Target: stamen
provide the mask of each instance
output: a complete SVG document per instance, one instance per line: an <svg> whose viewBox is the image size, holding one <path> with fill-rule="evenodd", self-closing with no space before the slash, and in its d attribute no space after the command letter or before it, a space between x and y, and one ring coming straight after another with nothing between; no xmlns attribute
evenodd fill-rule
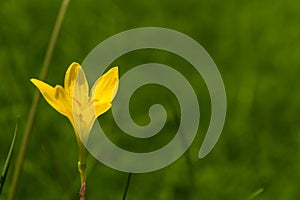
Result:
<svg viewBox="0 0 300 200"><path fill-rule="evenodd" d="M90 101L88 105L90 106L90 105L94 104L94 102L100 101L97 99L92 99L94 100Z"/></svg>
<svg viewBox="0 0 300 200"><path fill-rule="evenodd" d="M81 105L80 101L76 99L73 97L72 98L80 107Z"/></svg>

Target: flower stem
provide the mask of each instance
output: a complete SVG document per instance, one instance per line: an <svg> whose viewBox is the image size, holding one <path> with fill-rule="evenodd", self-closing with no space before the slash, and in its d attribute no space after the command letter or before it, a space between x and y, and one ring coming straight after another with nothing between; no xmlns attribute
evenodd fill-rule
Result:
<svg viewBox="0 0 300 200"><path fill-rule="evenodd" d="M80 194L80 200L86 200L86 182L84 182L81 186L79 196Z"/></svg>
<svg viewBox="0 0 300 200"><path fill-rule="evenodd" d="M81 182L81 186L79 194L80 196L80 200L86 200L86 166L85 157L86 151L84 146L80 140L76 140L78 141L78 148L79 158L78 165L78 169L80 176Z"/></svg>
<svg viewBox="0 0 300 200"><path fill-rule="evenodd" d="M21 171L27 147L28 140L32 129L33 123L35 117L40 96L38 92L36 92L34 96L32 104L29 113L23 137L21 142L21 146L19 152L16 162L16 166L13 175L11 186L9 193L8 200L13 200L16 192L17 184L19 179L20 171ZM49 66L51 59L53 55L54 48L56 44L59 32L70 0L63 0L52 32L46 53L43 63L40 76L38 77L42 80L45 79Z"/></svg>
<svg viewBox="0 0 300 200"><path fill-rule="evenodd" d="M78 147L79 157L78 166L78 170L80 174L81 181L81 185L86 182L86 167L85 156L86 152L85 148L80 140L79 142L78 140Z"/></svg>

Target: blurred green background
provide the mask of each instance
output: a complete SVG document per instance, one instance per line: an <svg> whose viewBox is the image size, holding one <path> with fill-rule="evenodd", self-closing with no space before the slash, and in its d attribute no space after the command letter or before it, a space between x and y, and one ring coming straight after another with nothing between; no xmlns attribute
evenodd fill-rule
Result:
<svg viewBox="0 0 300 200"><path fill-rule="evenodd" d="M176 56L165 52L146 50L130 53L113 62L120 67L120 76L135 65L154 61L170 65L182 72L191 82L198 95L201 108L201 120L199 134L187 153L173 164L161 170L148 174L133 174L127 200L148 199L203 199L207 200L234 199L245 199L262 187L265 191L255 199L265 200L282 199L300 199L300 161L300 97L298 88L300 71L300 2L292 0L278 1L265 0L241 1L236 0L220 1L215 0L209 1L188 0L184 1L158 0L149 1L95 0L80 1L71 0L57 43L46 81L52 85L62 84L65 71L73 61L81 62L96 45L107 38L122 31L138 27L155 26L177 30L195 39L209 52L221 72L227 92L228 108L226 123L220 139L212 152L205 159L198 160L197 155L209 121L210 113L210 104L208 92L200 76L194 75L192 66ZM51 33L61 2L57 0L48 1L26 0L8 0L0 2L0 122L1 126L0 143L0 170L3 166L12 137L17 115L21 115L15 152L1 199L7 198L14 168L30 106L36 89L28 80L33 77L38 77ZM80 182L77 170L77 149L75 137L71 125L65 117L59 114L41 99L27 151L17 190L16 199L76 199ZM149 122L149 118L145 117L150 102L161 101L168 111L168 123L163 132L172 134L145 142L141 140L124 142L127 136L116 131L109 112L100 117L100 122L111 131L111 139L129 149L136 145L137 151L152 150L171 140L178 126L176 122L177 101L168 90L154 85L141 88L133 97L131 106L134 119L141 124ZM88 161L88 199L121 199L128 174L108 168L89 156ZM144 95L149 95L146 103Z"/></svg>

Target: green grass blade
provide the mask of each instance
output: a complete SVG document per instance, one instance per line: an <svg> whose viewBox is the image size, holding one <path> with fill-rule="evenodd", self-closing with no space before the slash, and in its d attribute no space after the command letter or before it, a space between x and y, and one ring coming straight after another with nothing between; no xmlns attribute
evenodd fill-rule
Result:
<svg viewBox="0 0 300 200"><path fill-rule="evenodd" d="M8 171L11 159L13 152L15 141L17 131L18 123L17 121L15 128L14 134L10 147L5 163L4 167L2 171L0 182L0 194L1 194Z"/></svg>
<svg viewBox="0 0 300 200"><path fill-rule="evenodd" d="M259 189L251 195L251 196L247 199L252 200L261 194L264 190L265 189L261 188Z"/></svg>
<svg viewBox="0 0 300 200"><path fill-rule="evenodd" d="M127 195L130 183L131 179L132 173L128 173L127 181L125 186L125 190L124 191L122 200L126 200Z"/></svg>

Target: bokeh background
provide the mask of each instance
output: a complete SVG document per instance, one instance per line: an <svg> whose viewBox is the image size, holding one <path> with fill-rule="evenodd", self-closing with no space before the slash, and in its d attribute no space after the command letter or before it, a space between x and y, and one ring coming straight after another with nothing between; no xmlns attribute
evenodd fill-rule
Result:
<svg viewBox="0 0 300 200"><path fill-rule="evenodd" d="M64 74L68 66L74 61L81 63L88 53L99 43L109 37L122 31L138 27L155 26L177 30L195 39L209 52L221 72L227 92L228 108L226 123L220 139L212 152L205 159L198 160L197 154L209 122L210 112L209 95L200 75L195 74L191 66L187 62L175 55L166 52L154 50L144 50L130 53L121 57L112 64L120 66L120 76L135 65L154 61L170 65L180 71L191 82L197 94L201 108L200 130L190 149L177 161L164 169L148 174L133 174L127 197L128 200L147 199L204 199L209 200L232 199L245 200L262 187L265 191L254 199L260 200L287 199L292 200L300 198L300 116L299 76L300 72L300 3L294 0L212 1L185 0L187 1L155 0L151 1L93 0L82 1L71 0L62 27L46 81L54 85L63 83ZM37 90L28 80L33 77L38 77L61 0L42 1L32 0L7 0L0 2L0 120L1 127L0 138L0 170L4 163L11 140L17 116L21 115L15 151L5 186L0 199L6 199L9 191L16 159L33 96ZM16 199L76 199L80 182L77 170L77 149L75 137L71 126L67 119L59 114L41 99L34 125L29 141L25 159L17 190ZM165 88L153 84L141 88L133 97L130 106L133 117L139 124L148 124L147 109L151 103L160 102L165 106L168 112L168 121L160 136L144 141L132 139L117 130L109 112L100 117L99 121L107 129L112 140L125 148L138 151L149 151L161 146L171 140L178 126L178 103L172 94ZM122 199L127 174L109 168L88 156L88 199Z"/></svg>

